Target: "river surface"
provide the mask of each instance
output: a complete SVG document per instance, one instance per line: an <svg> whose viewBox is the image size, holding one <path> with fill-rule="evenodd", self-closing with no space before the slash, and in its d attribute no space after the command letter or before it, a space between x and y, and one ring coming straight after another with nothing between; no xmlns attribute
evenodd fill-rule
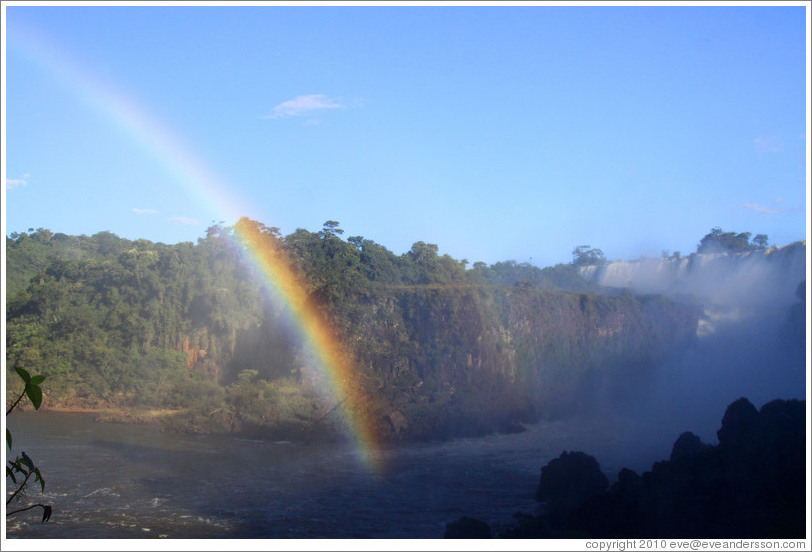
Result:
<svg viewBox="0 0 812 552"><path fill-rule="evenodd" d="M6 538L261 538L265 539L372 538L443 538L446 524L463 516L477 517L495 526L510 524L515 512L536 513L539 506L533 497L542 466L565 450L581 450L595 456L611 482L623 466L641 472L650 469L652 461L668 458L671 446L681 430L678 419L666 423L607 416L536 424L523 433L410 445L391 446L373 453L384 469L373 474L349 444L321 444L245 439L233 436L162 433L157 427L93 422L93 415L46 412L15 412L6 419L14 438L13 456L25 450L42 470L46 483L44 497L35 487L29 498L53 505L53 518L46 524L38 523L39 510L8 519Z"/></svg>

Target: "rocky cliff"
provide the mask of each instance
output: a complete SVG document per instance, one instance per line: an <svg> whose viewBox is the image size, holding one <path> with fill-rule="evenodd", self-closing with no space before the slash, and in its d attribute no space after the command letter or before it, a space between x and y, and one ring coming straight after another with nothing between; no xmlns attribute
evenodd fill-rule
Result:
<svg viewBox="0 0 812 552"><path fill-rule="evenodd" d="M539 417L570 414L616 398L627 389L630 379L656 372L658 363L686 347L694 339L699 313L695 309L673 303L662 296L636 296L628 293L611 296L543 291L519 287L478 286L458 287L397 289L367 294L355 304L360 306L353 323L351 317L342 318L346 340L352 343L360 367L378 381L382 418L390 420L381 430L395 438L417 438L429 435L477 434L487 431L516 428Z"/></svg>

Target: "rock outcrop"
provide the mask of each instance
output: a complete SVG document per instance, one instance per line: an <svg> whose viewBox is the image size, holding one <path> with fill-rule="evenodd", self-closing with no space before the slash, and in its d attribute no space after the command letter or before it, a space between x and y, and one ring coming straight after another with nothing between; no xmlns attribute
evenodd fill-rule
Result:
<svg viewBox="0 0 812 552"><path fill-rule="evenodd" d="M496 536L507 538L768 538L804 539L805 534L806 450L805 401L796 400L773 400L758 410L743 397L728 406L718 433L719 445L708 445L690 432L683 433L675 442L669 460L659 461L641 475L624 468L607 491L600 490L597 461L583 453L566 453L543 468L537 499L547 502L547 512L541 516L517 515L518 524Z"/></svg>
<svg viewBox="0 0 812 552"><path fill-rule="evenodd" d="M609 481L603 473L596 459L582 452L570 452L564 451L558 458L554 459L541 469L540 481L535 495L536 499L547 503L550 515L557 520L563 519L573 513L589 499L603 492L609 485Z"/></svg>
<svg viewBox="0 0 812 552"><path fill-rule="evenodd" d="M444 538L453 539L491 538L491 530L488 524L476 519L468 517L463 517L458 520L447 524Z"/></svg>

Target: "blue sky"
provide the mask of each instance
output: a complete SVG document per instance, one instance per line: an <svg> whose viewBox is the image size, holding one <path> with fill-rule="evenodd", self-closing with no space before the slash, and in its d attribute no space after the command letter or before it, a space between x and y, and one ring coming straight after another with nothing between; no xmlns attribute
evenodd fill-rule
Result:
<svg viewBox="0 0 812 552"><path fill-rule="evenodd" d="M768 234L771 243L781 245L807 237L806 7L632 6L313 6L187 7L5 5L4 232L44 227L59 233L91 235L105 229L127 238L165 242L196 241L215 220L231 224L242 214L291 234L298 227L317 232L326 220L339 220L346 236L363 235L401 255L416 241L435 243L453 258L492 263L509 259L545 266L568 261L577 244L601 248L610 260L659 255L664 250L691 253L710 228Z"/></svg>

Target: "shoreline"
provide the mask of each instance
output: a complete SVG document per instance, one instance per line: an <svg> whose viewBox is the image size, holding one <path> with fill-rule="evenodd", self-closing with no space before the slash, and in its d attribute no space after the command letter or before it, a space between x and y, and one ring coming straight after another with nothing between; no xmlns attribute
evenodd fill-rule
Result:
<svg viewBox="0 0 812 552"><path fill-rule="evenodd" d="M332 430L291 420L280 420L274 425L260 425L241 422L232 418L215 420L211 417L217 412L213 412L207 416L196 414L189 409L148 408L136 406L131 407L111 405L107 406L74 405L62 403L54 405L43 402L40 408L35 410L30 403L18 408L20 412L90 415L95 423L143 425L158 426L162 431L185 434L208 435L239 435L272 439L285 439L326 442L331 442L345 439L346 435L339 430ZM529 420L458 433L443 431L430 432L408 438L393 436L385 436L380 439L381 443L395 444L408 443L442 442L465 437L481 437L494 434L508 434L526 431L526 425L535 423L541 420Z"/></svg>
<svg viewBox="0 0 812 552"><path fill-rule="evenodd" d="M43 406L36 411L47 412L72 413L119 413L124 414L126 411L120 408L113 407L107 408L74 407L62 406L57 406L53 407L47 406ZM25 409L29 411L35 411L32 409Z"/></svg>
<svg viewBox="0 0 812 552"><path fill-rule="evenodd" d="M21 412L32 413L40 412L47 413L72 414L84 414L95 415L95 421L100 422L129 423L156 423L164 418L183 413L184 409L146 409L119 407L114 406L106 407L68 406L63 405L51 406L43 404L39 409L35 409L30 405L16 409Z"/></svg>

